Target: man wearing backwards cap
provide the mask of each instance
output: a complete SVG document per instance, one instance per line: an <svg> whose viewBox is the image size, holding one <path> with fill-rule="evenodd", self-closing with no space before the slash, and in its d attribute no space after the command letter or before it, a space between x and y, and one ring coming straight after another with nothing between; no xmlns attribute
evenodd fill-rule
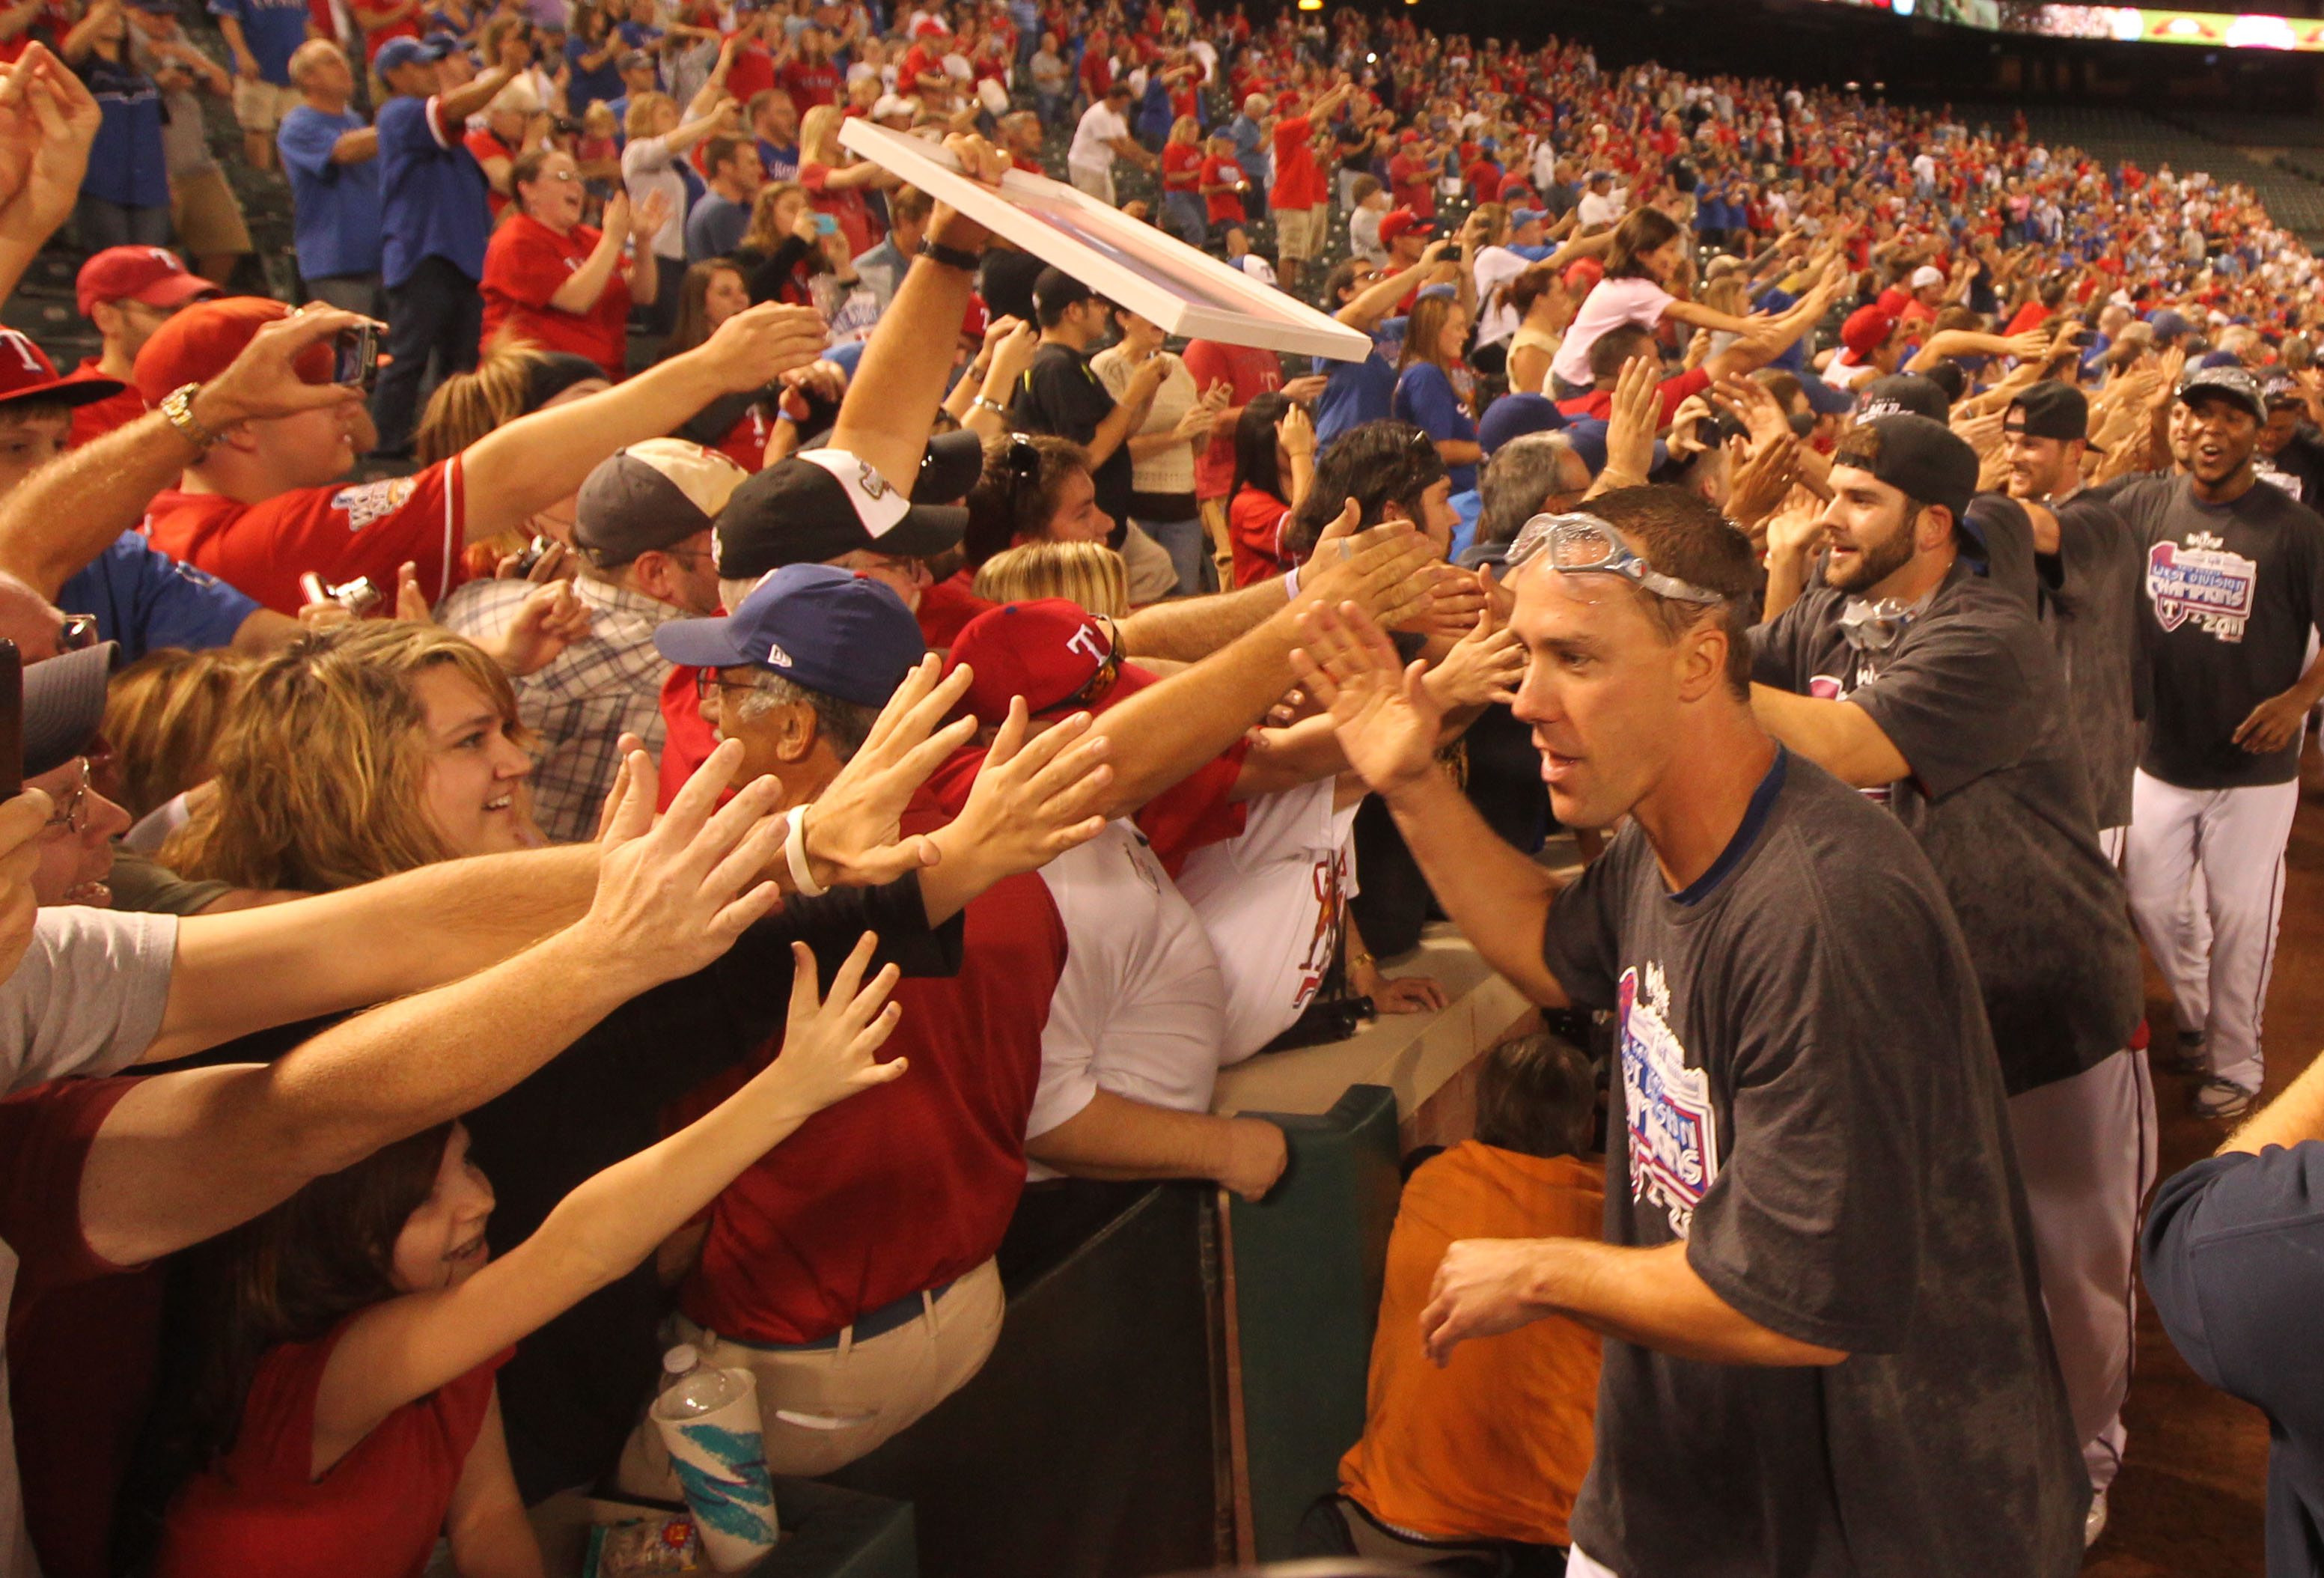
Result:
<svg viewBox="0 0 2324 1578"><path fill-rule="evenodd" d="M483 110L506 83L530 64L530 41L521 29L503 35L503 59L472 80L456 85L444 80L445 51L410 37L392 39L375 55L372 67L394 95L376 113L383 233L382 278L388 300L387 361L372 400L379 452L392 457L409 454L420 386L431 353L441 355L447 374L472 369L476 364L483 309L479 293L491 225L488 183L464 140L466 118Z"/></svg>
<svg viewBox="0 0 2324 1578"><path fill-rule="evenodd" d="M143 413L149 407L133 383L134 356L159 327L183 306L223 294L216 284L188 271L175 254L159 247L122 246L102 250L85 262L76 280L79 313L96 328L102 338L100 355L82 360L79 375L111 380L123 386L114 397L79 407L73 415L69 444L79 447Z"/></svg>
<svg viewBox="0 0 2324 1578"><path fill-rule="evenodd" d="M2177 1000L2181 1057L2187 1071L2207 1076L2193 1095L2198 1112L2223 1117L2242 1113L2263 1082L2261 1028L2282 890L2282 856L2298 802L2297 760L2307 712L2324 696L2324 656L2308 662L2309 632L2324 615L2324 521L2255 475L2255 451L2267 408L2257 381L2238 366L2194 371L2178 389L2172 418L2188 454L2185 474L2139 478L2111 494L2143 562L2142 636L2153 688L2147 738L2134 784L2128 870L2136 921ZM2209 956L2179 928L2199 862L2211 931Z"/></svg>
<svg viewBox="0 0 2324 1578"><path fill-rule="evenodd" d="M2129 1297L2137 1211L2153 1173L2152 1094L2144 1057L2127 1046L2143 1011L2142 970L2119 874L2101 849L2061 667L2029 606L1991 577L1974 575L1960 549L1979 464L1966 442L1929 418L1902 414L1851 429L1834 456L1823 581L1755 632L1755 709L1768 733L1892 809L1927 853L1967 938L2007 1093L2052 1334L2091 1486L2090 1538L2104 1526L2106 1490L2119 1466L2134 1325Z"/></svg>
<svg viewBox="0 0 2324 1578"><path fill-rule="evenodd" d="M958 977L899 983L898 1038L913 1073L882 1090L868 1112L822 1114L737 1178L713 1206L697 1261L680 1291L681 1340L694 1340L710 1362L751 1370L761 1391L769 1465L779 1473L824 1473L855 1460L916 1420L977 1373L996 1338L1004 1303L993 1257L1024 1187L1026 1120L1034 1104L1048 991L1066 960L1065 933L1038 878L1010 874L973 883ZM771 772L781 783L781 803L804 818L864 743L878 712L924 655L918 628L899 598L881 583L831 567L796 563L769 574L724 618L669 622L655 635L664 657L702 674L701 708L723 735L744 745L737 778ZM670 1492L675 1483L657 1429L643 1420L623 1454L618 1480L632 1493ZM947 844L980 824L982 780L952 824L930 834L941 849L938 872L987 861L983 839ZM1024 747L1027 766L1070 745L1075 730ZM1079 751L1054 765L1063 789L1097 752ZM916 833L939 820L925 793L905 817ZM1075 824L1055 845L1060 851L1100 832L1094 820ZM691 1100L709 1102L724 1090L715 1084Z"/></svg>
<svg viewBox="0 0 2324 1578"><path fill-rule="evenodd" d="M2132 783L2141 742L2145 682L2139 653L2138 553L2120 512L2081 485L2089 422L2088 401L2072 385L2046 380L2019 391L2004 414L2003 433L2008 468L2006 489L2026 508L2043 567L2043 620L2064 667L2069 687L2069 710L2089 776L2102 846L2119 865L2132 811Z"/></svg>
<svg viewBox="0 0 2324 1578"><path fill-rule="evenodd" d="M1309 622L1302 681L1333 710L1350 759L1385 801L1449 914L1489 962L1534 1002L1615 1013L1619 1071L1606 1167L1606 1243L1557 1238L1456 1241L1444 1254L1421 1330L1431 1358L1554 1313L1605 1333L1593 1461L1572 1510L1570 1573L1632 1578L1677 1573L2014 1573L2064 1578L2080 1569L2082 1486L2011 1174L1998 1073L1966 951L1936 878L1897 821L1766 736L1748 700L1748 600L1759 577L1750 544L1704 502L1674 487L1635 487L1599 494L1585 515L1542 516L1512 546L1513 631L1531 655L1514 711L1533 728L1556 816L1576 827L1628 823L1572 885L1505 844L1436 762L1437 712L1404 683L1394 648L1362 623L1320 614Z"/></svg>
<svg viewBox="0 0 2324 1578"><path fill-rule="evenodd" d="M682 439L654 438L621 450L595 467L579 490L570 540L581 568L570 585L570 610L559 610L556 600L565 583L540 588L522 580L485 579L456 588L439 611L440 623L474 641L495 641L540 631L547 620L558 632L577 625L581 634L548 662L515 680L519 719L540 745L531 780L534 814L547 835L559 843L593 837L602 807L621 765L620 737L633 733L659 759L665 732L659 698L669 666L653 643L654 632L671 618L715 614L720 606L711 527L746 472L725 456Z"/></svg>
<svg viewBox="0 0 2324 1578"><path fill-rule="evenodd" d="M1842 348L1822 371L1822 381L1832 388L1847 390L1865 379L1895 372L1903 340L1900 319L1877 304L1858 309L1844 320L1840 333Z"/></svg>
<svg viewBox="0 0 2324 1578"><path fill-rule="evenodd" d="M101 444L113 472L89 474L116 494L159 485L155 471L185 467L178 486L152 499L146 527L154 545L198 565L284 614L301 605L299 575L309 570L337 585L362 577L392 586L399 564L415 562L422 591L432 604L448 589L466 542L515 527L578 487L595 464L622 445L660 435L675 412L692 411L725 394L764 386L780 373L810 363L822 347L823 322L810 309L762 304L726 320L706 344L598 395L530 415L491 432L461 454L410 476L343 487L334 482L353 462L364 419L358 390L342 387L296 415L259 417L208 409L199 396L261 333L276 332L299 347L298 374L312 385L327 385L331 374L330 337L364 320L318 308L296 315L277 301L239 297L190 307L161 328L138 357L138 385L161 410ZM147 450L110 446L131 433L143 435ZM172 417L172 392L191 402Z"/></svg>

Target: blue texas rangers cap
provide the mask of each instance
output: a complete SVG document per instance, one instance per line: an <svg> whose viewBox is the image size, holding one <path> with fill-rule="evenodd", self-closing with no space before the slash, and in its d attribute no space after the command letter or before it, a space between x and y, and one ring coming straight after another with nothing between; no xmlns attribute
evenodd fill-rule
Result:
<svg viewBox="0 0 2324 1578"><path fill-rule="evenodd" d="M372 69L383 78L389 71L409 65L435 63L444 58L444 52L433 44L414 37L403 36L388 41L374 58Z"/></svg>
<svg viewBox="0 0 2324 1578"><path fill-rule="evenodd" d="M669 621L654 631L655 648L671 662L702 668L756 667L808 690L866 706L883 706L927 649L918 624L900 598L884 584L835 567L796 563L775 570L761 579L733 612L724 617Z"/></svg>

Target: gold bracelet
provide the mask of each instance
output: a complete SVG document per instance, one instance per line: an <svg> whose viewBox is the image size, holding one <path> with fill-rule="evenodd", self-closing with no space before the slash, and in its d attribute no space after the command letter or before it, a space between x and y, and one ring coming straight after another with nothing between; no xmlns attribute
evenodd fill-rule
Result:
<svg viewBox="0 0 2324 1578"><path fill-rule="evenodd" d="M219 436L212 432L193 415L190 406L204 386L199 383L189 383L171 392L161 403L159 409L174 430L200 454L205 454L219 441Z"/></svg>
<svg viewBox="0 0 2324 1578"><path fill-rule="evenodd" d="M1368 953L1360 953L1348 955L1346 962L1346 970L1351 974L1359 970L1374 968L1376 962L1374 956Z"/></svg>

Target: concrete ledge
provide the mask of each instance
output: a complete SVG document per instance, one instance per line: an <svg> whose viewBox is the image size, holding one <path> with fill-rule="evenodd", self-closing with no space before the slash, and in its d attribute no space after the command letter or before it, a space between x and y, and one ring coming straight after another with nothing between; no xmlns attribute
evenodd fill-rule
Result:
<svg viewBox="0 0 2324 1578"><path fill-rule="evenodd" d="M1432 975L1445 988L1450 1006L1434 1013L1384 1015L1343 1042L1256 1056L1220 1073L1213 1109L1221 1113L1256 1112L1318 1115L1328 1112L1351 1084L1387 1085L1396 1095L1400 1123L1409 1126L1426 1103L1458 1078L1473 1059L1533 1011L1533 1005L1488 966L1452 926L1441 922L1428 927L1418 948L1386 965L1393 975Z"/></svg>

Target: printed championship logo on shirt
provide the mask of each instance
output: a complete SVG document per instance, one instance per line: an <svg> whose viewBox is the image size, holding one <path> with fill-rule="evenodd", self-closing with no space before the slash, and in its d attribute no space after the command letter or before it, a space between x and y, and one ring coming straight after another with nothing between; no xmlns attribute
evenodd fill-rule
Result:
<svg viewBox="0 0 2324 1578"><path fill-rule="evenodd" d="M417 478L400 477L349 486L332 495L331 507L346 514L350 534L358 532L399 511L416 491Z"/></svg>
<svg viewBox="0 0 2324 1578"><path fill-rule="evenodd" d="M1694 1211L1717 1176L1716 1117L1703 1071L1687 1066L1684 1049L1669 1026L1669 990L1660 965L1650 963L1644 967L1644 992L1637 966L1624 970L1618 985L1618 1004L1622 1075L1629 1137L1629 1175L1633 1201L1662 1206L1674 1235L1687 1237Z"/></svg>
<svg viewBox="0 0 2324 1578"><path fill-rule="evenodd" d="M2225 641L2241 642L2255 604L2258 567L2255 561L2227 550L2220 536L2198 531L2188 536L2184 546L2168 540L2155 543L2147 555L2146 589L2159 623L2165 632L2173 632L2191 618L2206 632Z"/></svg>

